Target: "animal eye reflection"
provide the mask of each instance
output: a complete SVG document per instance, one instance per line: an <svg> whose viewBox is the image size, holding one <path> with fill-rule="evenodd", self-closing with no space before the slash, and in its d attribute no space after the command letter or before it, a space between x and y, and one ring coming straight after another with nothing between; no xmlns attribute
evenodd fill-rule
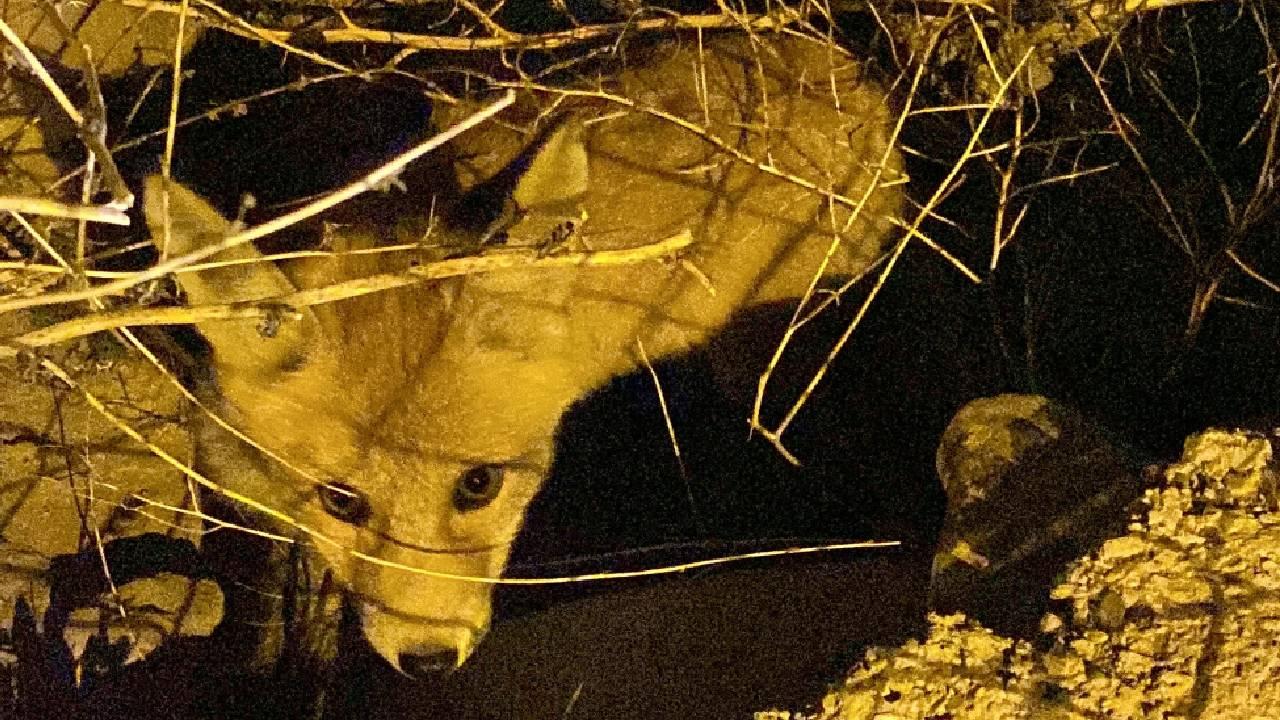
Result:
<svg viewBox="0 0 1280 720"><path fill-rule="evenodd" d="M453 496L454 507L463 512L478 509L488 505L497 497L502 488L504 471L502 467L497 465L479 465L465 470L456 481Z"/></svg>
<svg viewBox="0 0 1280 720"><path fill-rule="evenodd" d="M370 518L371 510L367 497L363 493L344 483L328 483L318 487L317 492L322 505L325 511L339 520L354 525L362 525Z"/></svg>

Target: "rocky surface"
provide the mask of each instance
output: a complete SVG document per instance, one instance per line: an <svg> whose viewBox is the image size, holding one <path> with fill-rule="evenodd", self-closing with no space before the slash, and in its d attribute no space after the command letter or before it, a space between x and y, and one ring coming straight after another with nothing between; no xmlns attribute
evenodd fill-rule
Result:
<svg viewBox="0 0 1280 720"><path fill-rule="evenodd" d="M213 581L165 571L154 548L177 544L193 549L201 528L182 474L131 440L119 425L92 408L83 395L30 364L0 363L0 568L0 664L14 662L17 608L22 602L39 632L56 631L77 659L91 642L113 647L119 665L143 657L172 634L207 635L221 616L221 595ZM143 434L150 442L177 458L190 458L190 441L179 423L179 396L172 382L148 362L108 342L80 344L52 358L123 423ZM135 545L132 559L112 550L120 540L148 535L169 540L149 546ZM51 604L51 596L60 593L65 602Z"/></svg>
<svg viewBox="0 0 1280 720"><path fill-rule="evenodd" d="M1187 439L1183 456L1144 492L1141 511L1125 535L1108 540L1098 551L1076 561L1051 593L1056 611L1044 615L1038 636L1024 641L1002 637L959 615L932 616L931 631L923 641L869 651L860 665L810 713L764 712L757 717L826 720L937 718L1081 718L1280 718L1280 526L1271 438L1257 434L1210 431Z"/></svg>

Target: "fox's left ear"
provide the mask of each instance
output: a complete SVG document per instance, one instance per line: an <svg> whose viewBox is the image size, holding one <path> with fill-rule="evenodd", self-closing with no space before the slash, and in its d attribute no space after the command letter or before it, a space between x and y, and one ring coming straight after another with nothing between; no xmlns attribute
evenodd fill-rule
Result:
<svg viewBox="0 0 1280 720"><path fill-rule="evenodd" d="M569 115L562 115L545 128L506 166L466 192L451 212L450 224L472 237L457 238L456 243L480 245L511 228L527 216L536 214L560 218L577 218L580 214L580 206L588 186L588 157L583 137L584 129L581 121Z"/></svg>
<svg viewBox="0 0 1280 720"><path fill-rule="evenodd" d="M514 162L517 166L523 158L525 165L510 194L520 209L527 212L546 212L550 214L573 214L586 192L588 184L588 159L583 137L584 129L581 122L569 116L563 116L537 138Z"/></svg>

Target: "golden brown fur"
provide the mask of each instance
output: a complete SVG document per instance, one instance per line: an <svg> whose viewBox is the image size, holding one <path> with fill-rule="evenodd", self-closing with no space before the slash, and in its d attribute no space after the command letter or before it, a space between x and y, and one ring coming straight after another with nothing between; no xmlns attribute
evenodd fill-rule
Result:
<svg viewBox="0 0 1280 720"><path fill-rule="evenodd" d="M368 520L352 524L327 513L313 486L206 422L201 429L200 468L215 480L283 510L351 548L391 561L444 572L492 577L501 573L527 504L546 477L559 416L569 404L616 374L638 367L637 342L653 360L702 343L737 311L756 303L801 296L824 264L826 277L855 274L882 250L901 199L896 188L875 189L858 217L803 182L860 202L876 177L880 184L900 181L900 157L886 147L891 118L883 94L851 61L821 43L777 35L753 41L737 36L664 48L654 60L606 79L602 89L639 105L631 109L598 97L573 97L559 104L554 124L531 125L556 92L528 92L500 125L472 132L457 142L462 182L475 188L419 237L423 223L405 223L395 239L441 248L435 254L479 251L477 241L500 231L508 248L545 246L552 232L564 234L561 251L615 249L647 244L688 230L696 241L682 260L596 269L515 270L458 278L313 308L273 339L262 338L250 322L206 323L199 328L213 346L216 381L208 393L231 424L318 480L343 484L364 495L370 509ZM490 586L431 578L370 564L322 543L313 546L315 567L330 570L360 609L365 635L379 653L398 666L410 655L451 649L460 663L480 638L489 620ZM405 257L346 256L276 268L262 264L185 276L180 282L193 304L255 299L404 266ZM187 252L226 232L225 222L188 190L170 187L174 231L169 252ZM461 509L455 496L460 476L477 465L502 468L501 494L482 507ZM505 193L505 216L477 218L466 214L479 193ZM348 227L338 239L338 249L368 246L386 232ZM543 135L519 160L524 172L499 174L529 142L521 123ZM160 235L159 180L148 185L148 218ZM703 129L715 142L659 116L664 112ZM753 158L778 174L763 171L742 158ZM485 179L512 177L511 187Z"/></svg>

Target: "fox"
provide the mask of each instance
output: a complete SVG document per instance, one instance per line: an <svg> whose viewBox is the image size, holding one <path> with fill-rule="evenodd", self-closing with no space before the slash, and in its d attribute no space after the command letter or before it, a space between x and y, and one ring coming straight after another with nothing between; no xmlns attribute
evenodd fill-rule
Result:
<svg viewBox="0 0 1280 720"><path fill-rule="evenodd" d="M195 393L221 423L201 412L194 421L195 468L212 482L295 520L333 542L319 542L278 519L214 492L204 493L202 510L216 519L203 541L228 595L220 632L243 647L246 661L261 668L278 658L289 641L279 582L291 579L322 602L315 622L333 632L348 618L371 649L398 672L417 678L439 677L464 663L491 626L493 581L501 577L527 507L548 478L559 420L570 405L618 374L707 343L737 313L759 304L800 297L866 270L888 247L902 209L903 162L893 142L894 115L885 88L835 44L801 36L728 34L679 40L633 56L617 72L556 87L523 86L514 105L496 120L455 138L451 147L455 178L396 221L354 222L332 228L326 256L270 261L249 244L222 251L206 269L176 274L177 283L190 306L262 300L449 257L510 252L544 254L629 249L688 232L693 242L674 259L599 267L518 267L438 279L305 308L267 334L255 320L208 320L195 325L211 351ZM207 247L233 232L233 223L181 183L152 176L144 182L144 213L154 244L171 258ZM433 112L441 127L470 111L463 102ZM355 252L392 244L419 248L413 253ZM309 651L331 657L335 642L320 638ZM262 540L262 534L291 537L289 548ZM230 522L261 532L256 537L227 527ZM305 569L286 571L291 555Z"/></svg>

